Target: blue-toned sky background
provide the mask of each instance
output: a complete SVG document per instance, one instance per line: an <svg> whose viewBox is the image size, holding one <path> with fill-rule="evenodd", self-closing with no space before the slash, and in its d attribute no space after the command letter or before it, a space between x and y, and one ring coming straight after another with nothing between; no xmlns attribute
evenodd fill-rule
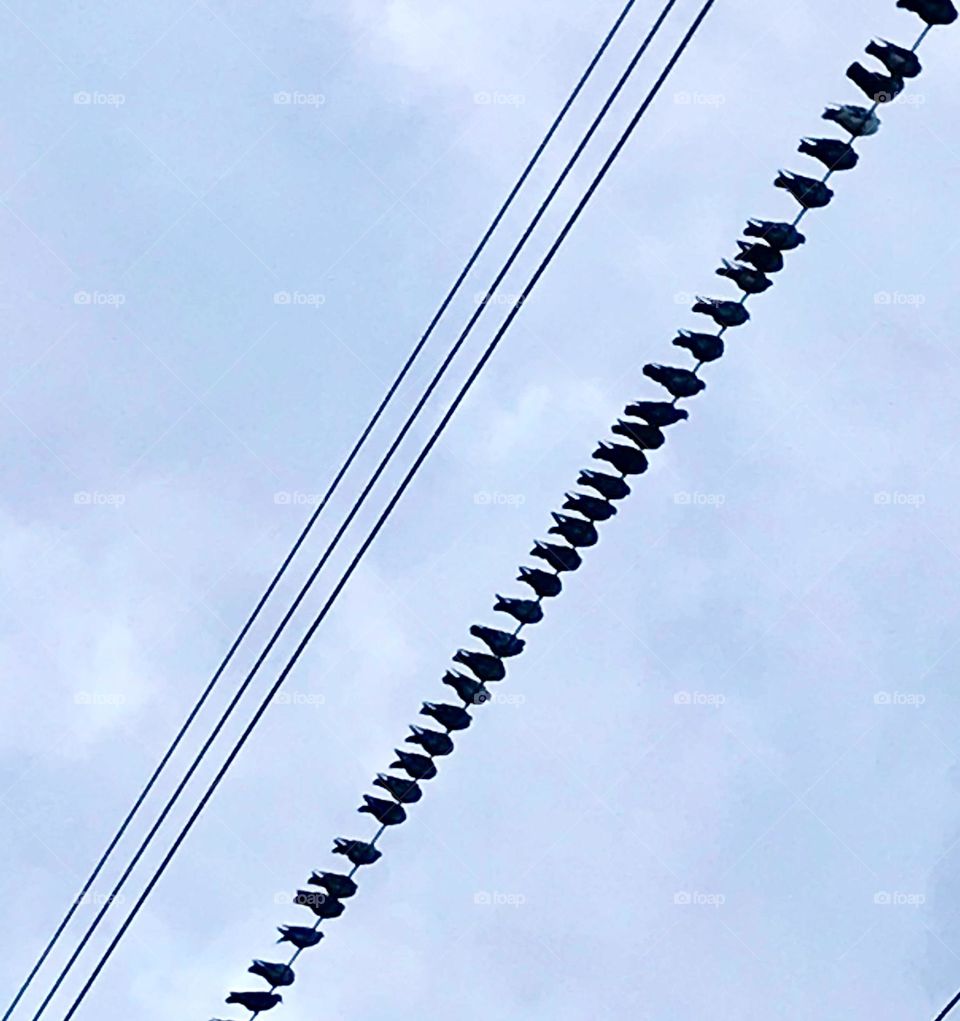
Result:
<svg viewBox="0 0 960 1021"><path fill-rule="evenodd" d="M706 376L709 385L549 612L503 686L426 792L321 948L304 956L281 1014L289 1021L580 1018L929 1018L960 984L960 794L957 767L960 564L956 320L960 81L956 29L939 29L922 46L925 73L891 109L854 173L837 177L835 204L805 220L808 239ZM11 994L109 837L621 6L618 1L396 0L269 4L212 0L71 5L3 0L1 170L3 354L0 384L3 711L0 715L0 891L6 935L0 981ZM595 444L629 399L658 396L641 365L671 359L674 330L694 327L693 294L734 294L713 272L749 216L793 217L793 201L771 187L778 167L814 170L795 150L800 135L834 134L819 118L824 103L858 99L843 70L874 34L910 45L920 22L887 0L769 5L722 0L323 628L78 1016L159 1019L244 1016L221 1003L254 956L271 958L274 926L310 917L287 902L312 868L336 866L331 838L373 832L355 806L425 699L444 695L439 679L472 622L494 623L493 593L523 594L511 578ZM428 350L416 382L432 371L660 7L641 2ZM503 289L517 293L699 4L685 0ZM278 594L289 600L414 399L408 388ZM458 367L464 374L506 311L504 299L488 308ZM245 704L249 713L307 623L305 613ZM252 641L203 717L209 726L254 654ZM455 388L445 384L404 454L409 461ZM393 469L351 537L355 546L401 474ZM261 642L280 616L281 599L251 636ZM317 610L336 570L304 607Z"/></svg>

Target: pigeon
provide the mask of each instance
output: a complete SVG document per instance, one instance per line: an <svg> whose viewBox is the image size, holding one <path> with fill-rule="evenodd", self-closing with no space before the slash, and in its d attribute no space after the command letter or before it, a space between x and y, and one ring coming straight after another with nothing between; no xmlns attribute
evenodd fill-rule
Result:
<svg viewBox="0 0 960 1021"><path fill-rule="evenodd" d="M406 778L398 778L379 772L372 784L385 790L393 796L395 800L403 804L410 804L418 802L422 796L422 791L414 781Z"/></svg>
<svg viewBox="0 0 960 1021"><path fill-rule="evenodd" d="M453 741L447 734L413 725L411 726L412 735L406 738L406 742L420 745L431 756L444 756L450 754L454 748Z"/></svg>
<svg viewBox="0 0 960 1021"><path fill-rule="evenodd" d="M956 8L950 0L898 0L897 8L905 9L920 16L929 25L948 25L957 20L958 13Z"/></svg>
<svg viewBox="0 0 960 1021"><path fill-rule="evenodd" d="M803 154L808 155L818 160L831 170L836 172L850 170L856 167L860 157L849 144L836 139L822 138L803 138L801 142L798 151Z"/></svg>
<svg viewBox="0 0 960 1021"><path fill-rule="evenodd" d="M368 795L363 795L365 804L358 808L357 812L370 814L376 818L382 825L387 826L402 824L407 818L406 812L400 804Z"/></svg>
<svg viewBox="0 0 960 1021"><path fill-rule="evenodd" d="M639 418L651 425L659 427L666 427L687 419L690 415L687 411L667 402L640 401L629 404L625 409L624 413L629 416Z"/></svg>
<svg viewBox="0 0 960 1021"><path fill-rule="evenodd" d="M597 459L605 461L610 464L623 475L643 474L648 469L648 461L643 452L637 449L619 444L609 444L602 441L592 456Z"/></svg>
<svg viewBox="0 0 960 1021"><path fill-rule="evenodd" d="M323 938L323 933L315 929L303 926L283 925L277 928L281 935L277 943L290 942L299 950L310 948L318 944Z"/></svg>
<svg viewBox="0 0 960 1021"><path fill-rule="evenodd" d="M646 364L643 369L643 374L661 384L677 399L694 396L706 388L706 384L691 371L685 369L655 364Z"/></svg>
<svg viewBox="0 0 960 1021"><path fill-rule="evenodd" d="M273 963L260 960L254 960L248 972L263 978L273 987L282 987L292 985L295 980L295 973L289 965L281 963Z"/></svg>
<svg viewBox="0 0 960 1021"><path fill-rule="evenodd" d="M335 838L335 845L333 849L333 853L345 855L351 863L357 866L371 865L382 857L382 853L371 844L362 841L343 838Z"/></svg>
<svg viewBox="0 0 960 1021"><path fill-rule="evenodd" d="M621 419L610 429L613 433L628 438L643 450L656 450L663 446L666 438L661 430L656 426L640 424Z"/></svg>
<svg viewBox="0 0 960 1021"><path fill-rule="evenodd" d="M575 571L582 565L582 559L576 550L570 547L536 541L531 555L544 560L558 572L567 571Z"/></svg>
<svg viewBox="0 0 960 1021"><path fill-rule="evenodd" d="M760 238L772 247L781 251L793 250L805 243L806 238L793 224L782 222L768 221L754 218L749 220L744 232L747 236Z"/></svg>
<svg viewBox="0 0 960 1021"><path fill-rule="evenodd" d="M588 469L583 469L577 479L577 484L589 487L600 493L602 497L610 501L622 499L629 495L631 491L629 486L624 479Z"/></svg>
<svg viewBox="0 0 960 1021"><path fill-rule="evenodd" d="M325 920L339 917L345 911L345 905L340 901L324 892L309 890L298 890L293 902L299 906L307 907L318 917Z"/></svg>
<svg viewBox="0 0 960 1021"><path fill-rule="evenodd" d="M677 338L673 341L673 345L689 350L694 357L700 362L711 362L721 357L724 352L724 343L721 337L710 334L689 332L691 331L681 330ZM755 272L746 269L745 272Z"/></svg>
<svg viewBox="0 0 960 1021"><path fill-rule="evenodd" d="M826 120L834 122L855 137L866 137L874 135L880 130L881 122L875 112L860 106L847 104L827 107L822 116Z"/></svg>
<svg viewBox="0 0 960 1021"><path fill-rule="evenodd" d="M569 492L565 494L566 499L563 505L564 509L575 511L592 521L605 521L616 515L617 509L611 502L589 495Z"/></svg>
<svg viewBox="0 0 960 1021"><path fill-rule="evenodd" d="M452 687L462 701L466 704L481 705L490 700L491 695L482 682L455 671L448 670L442 679L443 683ZM532 605L540 607L538 603L530 601Z"/></svg>
<svg viewBox="0 0 960 1021"><path fill-rule="evenodd" d="M517 580L530 586L537 595L542 598L548 598L558 596L562 589L562 583L560 578L556 575L534 568L521 567Z"/></svg>
<svg viewBox="0 0 960 1021"><path fill-rule="evenodd" d="M255 991L253 992L231 992L225 1002L229 1004L238 1004L254 1013L257 1013L271 1009L282 1001L282 996L271 992Z"/></svg>
<svg viewBox="0 0 960 1021"><path fill-rule="evenodd" d="M822 182L811 178L789 172L780 171L774 182L775 186L786 190L806 209L826 207L833 197L834 192Z"/></svg>
<svg viewBox="0 0 960 1021"><path fill-rule="evenodd" d="M766 274L779 272L785 266L781 250L766 244L737 241L740 253L734 257L737 261L749 263L761 272Z"/></svg>
<svg viewBox="0 0 960 1021"><path fill-rule="evenodd" d="M509 658L520 654L523 650L525 644L523 640L507 632L479 625L472 625L469 630L470 635L484 642L493 654L499 658Z"/></svg>
<svg viewBox="0 0 960 1021"><path fill-rule="evenodd" d="M905 86L903 79L890 75L885 75L868 70L859 62L854 62L847 70L846 75L852 81L875 103L883 104L894 100L903 90Z"/></svg>
<svg viewBox="0 0 960 1021"><path fill-rule="evenodd" d="M314 871L307 883L325 889L330 895L338 899L345 899L355 895L358 889L356 882L350 876L322 871Z"/></svg>
<svg viewBox="0 0 960 1021"><path fill-rule="evenodd" d="M427 756L416 753L395 749L397 760L391 764L390 768L403 769L414 779L422 781L434 778L437 774L437 768L431 759ZM471 680L464 677L464 681Z"/></svg>
<svg viewBox="0 0 960 1021"><path fill-rule="evenodd" d="M448 731L459 731L467 729L472 721L470 716L463 707L440 703L424 702L421 711L422 715L430 716Z"/></svg>
<svg viewBox="0 0 960 1021"><path fill-rule="evenodd" d="M558 534L573 546L581 548L593 546L598 542L598 534L596 528L591 522L552 511L551 516L556 524L548 530L550 534Z"/></svg>
<svg viewBox="0 0 960 1021"><path fill-rule="evenodd" d="M884 40L877 41L873 40L866 48L867 54L875 57L883 63L889 73L900 78L908 79L917 77L922 71L922 66L915 52Z"/></svg>
<svg viewBox="0 0 960 1021"><path fill-rule="evenodd" d="M719 299L698 297L692 309L696 313L710 316L720 326L724 328L732 328L742 325L749 320L750 316L742 302Z"/></svg>
<svg viewBox="0 0 960 1021"><path fill-rule="evenodd" d="M499 658L488 654L461 649L452 657L455 661L465 666L472 671L479 680L486 682L494 682L501 681L506 675L505 667Z"/></svg>
<svg viewBox="0 0 960 1021"><path fill-rule="evenodd" d="M773 282L764 274L757 270L746 266L736 265L724 259L722 267L716 270L716 274L730 279L739 286L742 291L749 294L758 294L762 293L771 287Z"/></svg>
<svg viewBox="0 0 960 1021"><path fill-rule="evenodd" d="M533 625L540 622L543 618L543 610L539 601L507 597L497 594L493 610L499 612L505 612L524 625ZM564 506L576 511L577 507L569 507L570 500ZM610 506L602 501L596 501L604 506ZM464 701L471 702L469 698ZM588 497L582 499L594 499Z"/></svg>

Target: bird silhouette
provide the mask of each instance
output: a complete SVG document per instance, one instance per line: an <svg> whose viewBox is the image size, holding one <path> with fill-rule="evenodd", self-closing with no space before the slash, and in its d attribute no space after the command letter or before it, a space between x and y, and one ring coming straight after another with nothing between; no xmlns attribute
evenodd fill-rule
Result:
<svg viewBox="0 0 960 1021"><path fill-rule="evenodd" d="M631 440L642 450L656 450L663 446L666 438L661 429L655 426L628 421L621 419L610 429L613 433Z"/></svg>
<svg viewBox="0 0 960 1021"><path fill-rule="evenodd" d="M568 546L536 541L531 555L543 560L556 570L560 572L577 570L582 565L582 559L576 550Z"/></svg>
<svg viewBox="0 0 960 1021"><path fill-rule="evenodd" d="M605 521L616 515L617 509L613 504L606 500L591 495L567 492L563 508L576 512L593 521Z"/></svg>
<svg viewBox="0 0 960 1021"><path fill-rule="evenodd" d="M646 364L643 369L643 374L665 387L676 399L692 397L704 390L706 386L691 370L654 364Z"/></svg>
<svg viewBox="0 0 960 1021"><path fill-rule="evenodd" d="M493 609L498 612L505 612L524 625L533 625L540 622L543 618L543 610L541 604L535 600L522 599L497 595ZM602 501L596 501L604 506L610 506ZM568 507L570 501L563 506ZM577 509L575 506L569 509ZM468 702L472 699L464 699Z"/></svg>
<svg viewBox="0 0 960 1021"><path fill-rule="evenodd" d="M450 754L454 748L453 740L447 734L414 725L410 725L412 734L405 739L408 743L419 744L431 756L445 756Z"/></svg>
<svg viewBox="0 0 960 1021"><path fill-rule="evenodd" d="M469 668L481 681L490 683L503 680L506 675L505 667L499 658L485 653L461 649L453 656L453 660Z"/></svg>
<svg viewBox="0 0 960 1021"><path fill-rule="evenodd" d="M382 853L370 843L344 838L336 838L333 853L345 855L355 866L364 866L373 864L382 857Z"/></svg>
<svg viewBox="0 0 960 1021"><path fill-rule="evenodd" d="M358 812L370 814L385 826L391 826L403 823L407 817L406 812L400 804L368 795L363 795L364 804L357 809Z"/></svg>
<svg viewBox="0 0 960 1021"><path fill-rule="evenodd" d="M322 871L314 871L308 881L309 884L323 888L333 897L339 899L344 899L354 896L358 889L356 882L348 876L341 874Z"/></svg>
<svg viewBox="0 0 960 1021"><path fill-rule="evenodd" d="M859 161L859 156L849 144L836 139L824 138L803 138L797 151L803 154L808 155L818 160L831 170L839 172L853 169Z"/></svg>
<svg viewBox="0 0 960 1021"><path fill-rule="evenodd" d="M307 907L318 917L325 920L333 919L339 917L345 911L345 905L337 899L324 892L313 890L298 890L293 901L296 905Z"/></svg>
<svg viewBox="0 0 960 1021"><path fill-rule="evenodd" d="M499 658L509 658L520 654L523 650L525 644L523 640L507 632L481 625L472 625L469 630L470 635L484 642L493 654Z"/></svg>
<svg viewBox="0 0 960 1021"><path fill-rule="evenodd" d="M517 580L530 586L540 598L550 598L559 595L562 589L562 581L558 576L536 568L520 567Z"/></svg>
<svg viewBox="0 0 960 1021"><path fill-rule="evenodd" d="M651 401L637 401L626 406L624 413L629 416L639 418L651 425L663 428L688 419L689 415L688 411L677 407L669 402Z"/></svg>
<svg viewBox="0 0 960 1021"><path fill-rule="evenodd" d="M744 292L750 294L758 294L762 293L771 287L773 283L767 276L754 268L733 264L724 258L722 267L716 270L716 274L732 280Z"/></svg>
<svg viewBox="0 0 960 1021"><path fill-rule="evenodd" d="M285 987L293 984L295 980L294 970L289 965L282 963L273 963L260 960L254 960L248 972L263 978L273 987Z"/></svg>
<svg viewBox="0 0 960 1021"><path fill-rule="evenodd" d="M288 925L283 925L277 928L281 935L277 943L289 942L300 950L315 946L324 938L323 933L318 930L306 926Z"/></svg>
<svg viewBox="0 0 960 1021"><path fill-rule="evenodd" d="M720 299L699 297L691 309L696 313L710 316L720 327L731 328L742 325L748 321L750 316L742 302Z"/></svg>
<svg viewBox="0 0 960 1021"><path fill-rule="evenodd" d="M901 78L868 70L859 62L853 62L847 70L846 75L852 81L875 103L883 104L892 101L903 91L905 84Z"/></svg>
<svg viewBox="0 0 960 1021"><path fill-rule="evenodd" d="M459 731L467 729L472 721L470 715L462 707L441 703L424 702L420 713L434 719L448 731Z"/></svg>
<svg viewBox="0 0 960 1021"><path fill-rule="evenodd" d="M915 52L885 40L873 40L866 48L867 54L875 57L883 63L889 73L903 79L916 78L922 71L922 66L918 57Z"/></svg>
<svg viewBox="0 0 960 1021"><path fill-rule="evenodd" d="M748 263L753 266L759 271L766 274L779 272L784 266L782 251L767 244L738 241L739 254L734 257L739 261Z"/></svg>
<svg viewBox="0 0 960 1021"><path fill-rule="evenodd" d="M556 524L548 530L550 534L558 534L575 547L583 548L595 545L598 540L598 534L596 528L591 522L553 511L551 515Z"/></svg>
<svg viewBox="0 0 960 1021"><path fill-rule="evenodd" d="M271 1009L282 1001L282 996L271 992L255 991L253 992L231 992L225 1002L229 1004L238 1004L255 1013L266 1011Z"/></svg>
<svg viewBox="0 0 960 1021"><path fill-rule="evenodd" d="M623 475L634 475L644 473L648 467L648 461L643 452L635 448L622 445L601 442L592 455L596 459L605 461L610 464Z"/></svg>
<svg viewBox="0 0 960 1021"><path fill-rule="evenodd" d="M868 137L876 134L881 126L881 122L876 113L861 106L845 104L828 106L821 117L826 120L834 122L855 137Z"/></svg>
<svg viewBox="0 0 960 1021"><path fill-rule="evenodd" d="M578 477L577 484L591 488L600 493L603 498L612 501L622 499L629 495L631 491L625 480L608 474L588 469L582 469Z"/></svg>
<svg viewBox="0 0 960 1021"><path fill-rule="evenodd" d="M424 781L434 778L437 774L437 769L434 763L428 756L417 753L394 749L398 760L392 763L389 768L404 769L408 775L417 780ZM463 677L464 681L471 680Z"/></svg>
<svg viewBox="0 0 960 1021"><path fill-rule="evenodd" d="M822 208L829 204L833 197L834 192L822 182L802 175L798 175L788 171L780 171L774 182L775 186L788 191L805 209Z"/></svg>
<svg viewBox="0 0 960 1021"><path fill-rule="evenodd" d="M416 783L408 778L399 778L382 773L378 773L372 784L385 790L399 802L403 804L410 804L418 802L422 796L422 790Z"/></svg>
<svg viewBox="0 0 960 1021"><path fill-rule="evenodd" d="M806 239L794 224L751 218L744 231L746 236L759 238L774 248L780 251L786 251L793 250L805 243Z"/></svg>
<svg viewBox="0 0 960 1021"><path fill-rule="evenodd" d="M715 335L681 330L673 343L676 346L689 350L696 359L701 362L711 362L721 357L724 352L724 343L721 337Z"/></svg>
<svg viewBox="0 0 960 1021"><path fill-rule="evenodd" d="M948 0L898 0L897 8L905 9L920 16L929 25L948 25L957 20L958 13L956 7Z"/></svg>

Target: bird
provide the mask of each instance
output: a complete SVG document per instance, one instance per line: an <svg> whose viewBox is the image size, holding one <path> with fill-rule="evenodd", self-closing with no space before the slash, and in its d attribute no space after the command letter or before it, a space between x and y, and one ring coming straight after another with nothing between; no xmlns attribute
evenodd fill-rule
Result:
<svg viewBox="0 0 960 1021"><path fill-rule="evenodd" d="M592 488L601 494L606 499L612 501L622 499L629 495L631 490L625 480L614 476L588 469L582 469L578 477L577 484Z"/></svg>
<svg viewBox="0 0 960 1021"><path fill-rule="evenodd" d="M626 437L632 441L642 450L653 450L658 449L664 445L666 438L663 433L658 427L647 424L641 424L620 419L611 429L613 433Z"/></svg>
<svg viewBox="0 0 960 1021"><path fill-rule="evenodd" d="M523 650L525 644L523 640L507 632L480 625L472 625L469 630L470 635L484 642L495 656L499 658L509 658L520 654Z"/></svg>
<svg viewBox="0 0 960 1021"><path fill-rule="evenodd" d="M542 542L538 540L530 554L544 560L558 572L567 571L575 571L582 565L582 559L576 550L568 546Z"/></svg>
<svg viewBox="0 0 960 1021"><path fill-rule="evenodd" d="M356 882L348 876L341 874L322 871L314 871L308 881L309 884L323 888L332 896L339 899L345 899L355 895L358 889Z"/></svg>
<svg viewBox="0 0 960 1021"><path fill-rule="evenodd" d="M877 58L882 62L890 74L902 78L908 79L917 77L922 71L922 66L918 57L915 52L885 40L872 40L866 48L866 53Z"/></svg>
<svg viewBox="0 0 960 1021"><path fill-rule="evenodd" d="M293 901L296 905L307 907L319 918L327 920L339 917L345 911L345 905L337 899L323 892L308 890L298 890Z"/></svg>
<svg viewBox="0 0 960 1021"><path fill-rule="evenodd" d="M501 596L497 594L495 604L493 608L495 612L505 612L524 625L533 625L543 620L543 610L540 601ZM568 507L571 501L569 500L563 505L576 511L577 507ZM596 502L606 507L611 506L601 501ZM585 501L595 498L584 497ZM468 702L472 699L464 699Z"/></svg>
<svg viewBox="0 0 960 1021"><path fill-rule="evenodd" d="M833 197L834 192L822 182L802 175L798 175L791 172L780 171L774 183L775 186L786 190L806 209L826 207Z"/></svg>
<svg viewBox="0 0 960 1021"><path fill-rule="evenodd" d="M721 337L715 335L681 330L673 343L676 346L687 349L699 362L710 362L722 357L724 350L724 343Z"/></svg>
<svg viewBox="0 0 960 1021"><path fill-rule="evenodd" d="M520 572L516 580L529 585L540 598L550 598L559 595L562 589L562 583L560 577L537 568L519 567Z"/></svg>
<svg viewBox="0 0 960 1021"><path fill-rule="evenodd" d="M394 777L383 773L378 773L372 784L385 790L393 796L395 800L403 804L410 804L418 802L422 796L422 791L416 783L410 779Z"/></svg>
<svg viewBox="0 0 960 1021"><path fill-rule="evenodd" d="M231 992L225 1002L229 1004L238 1004L256 1014L270 1009L282 1002L282 996L274 993L261 991L251 992Z"/></svg>
<svg viewBox="0 0 960 1021"><path fill-rule="evenodd" d="M784 266L784 261L782 253L779 249L767 244L738 241L739 254L733 257L738 261L748 263L761 272L766 274L779 272Z"/></svg>
<svg viewBox="0 0 960 1021"><path fill-rule="evenodd" d="M289 965L281 963L273 963L260 960L254 960L248 972L263 978L273 987L282 987L292 985L295 980L295 975L293 970Z"/></svg>
<svg viewBox="0 0 960 1021"><path fill-rule="evenodd" d="M629 416L639 418L651 425L659 427L666 427L688 419L689 412L668 402L652 401L638 401L630 404L626 407L624 413Z"/></svg>
<svg viewBox="0 0 960 1021"><path fill-rule="evenodd" d="M898 0L897 7L919 15L928 25L948 25L957 20L958 13L956 7L948 0Z"/></svg>
<svg viewBox="0 0 960 1021"><path fill-rule="evenodd" d="M355 866L371 865L382 857L382 853L370 843L344 838L335 838L335 845L333 849L333 853L345 855Z"/></svg>
<svg viewBox="0 0 960 1021"><path fill-rule="evenodd" d="M500 659L491 655L475 651L460 649L453 657L454 661L466 666L483 682L494 682L501 681L506 675L505 667Z"/></svg>
<svg viewBox="0 0 960 1021"><path fill-rule="evenodd" d="M395 749L397 760L391 764L389 768L404 769L408 775L417 780L424 781L434 778L437 774L437 768L431 759L426 755ZM470 679L463 678L464 682Z"/></svg>
<svg viewBox="0 0 960 1021"><path fill-rule="evenodd" d="M593 521L605 521L617 514L617 508L610 502L591 495L567 492L563 508L574 511Z"/></svg>
<svg viewBox="0 0 960 1021"><path fill-rule="evenodd" d="M591 522L553 511L551 515L556 524L548 530L550 534L558 534L573 546L581 548L593 546L598 542L598 533L595 527Z"/></svg>
<svg viewBox="0 0 960 1021"><path fill-rule="evenodd" d="M742 325L749 320L750 316L743 303L729 300L698 297L692 309L696 313L710 316L720 327L731 328Z"/></svg>
<svg viewBox="0 0 960 1021"><path fill-rule="evenodd" d="M454 748L453 741L447 734L414 725L410 725L412 735L404 739L409 743L418 744L431 756L444 756L450 754Z"/></svg>
<svg viewBox="0 0 960 1021"><path fill-rule="evenodd" d="M382 825L387 826L402 824L407 818L406 812L400 804L368 795L363 795L364 804L357 809L358 812L370 814L376 818Z"/></svg>
<svg viewBox="0 0 960 1021"><path fill-rule="evenodd" d="M663 386L676 398L692 397L704 390L706 386L691 370L655 364L646 364L643 369L643 374Z"/></svg>
<svg viewBox="0 0 960 1021"><path fill-rule="evenodd" d="M623 475L634 475L644 473L648 467L648 461L643 452L637 449L619 444L612 444L601 442L592 455L596 459L605 461L610 464Z"/></svg>
<svg viewBox="0 0 960 1021"><path fill-rule="evenodd" d="M315 946L324 938L323 933L318 930L309 927L292 925L282 925L277 928L281 935L277 943L290 942L299 950L305 949Z"/></svg>
<svg viewBox="0 0 960 1021"><path fill-rule="evenodd" d="M853 169L859 161L859 156L849 144L836 139L824 138L803 138L797 151L803 154L808 155L818 160L831 170L839 172Z"/></svg>
<svg viewBox="0 0 960 1021"><path fill-rule="evenodd" d="M722 267L716 270L716 274L730 279L739 286L742 291L749 294L758 294L762 293L771 287L773 282L763 273L747 266L735 265L724 258Z"/></svg>
<svg viewBox="0 0 960 1021"><path fill-rule="evenodd" d="M793 224L752 218L748 222L744 232L747 236L760 238L779 251L786 251L793 250L805 243L806 238Z"/></svg>
<svg viewBox="0 0 960 1021"><path fill-rule="evenodd" d="M903 79L892 75L885 75L878 72L870 71L857 61L851 64L847 70L846 75L853 82L875 103L883 104L892 101L902 92L905 86Z"/></svg>
<svg viewBox="0 0 960 1021"><path fill-rule="evenodd" d="M430 716L448 731L459 731L467 729L472 721L470 716L463 707L440 703L424 702L421 711L422 715Z"/></svg>
<svg viewBox="0 0 960 1021"><path fill-rule="evenodd" d="M845 104L828 106L822 115L823 119L834 122L855 137L868 137L876 134L881 126L881 122L876 113L861 106Z"/></svg>

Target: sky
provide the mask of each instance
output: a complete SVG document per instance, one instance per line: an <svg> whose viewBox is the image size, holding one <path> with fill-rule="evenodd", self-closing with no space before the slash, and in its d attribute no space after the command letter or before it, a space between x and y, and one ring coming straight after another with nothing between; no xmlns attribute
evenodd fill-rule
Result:
<svg viewBox="0 0 960 1021"><path fill-rule="evenodd" d="M863 144L857 170L834 178L835 202L805 219L806 241L767 293L272 1017L410 1021L444 1013L460 1018L930 1018L960 988L960 790L954 736L960 722L960 370L954 332L960 67L953 28L924 41L924 72ZM0 893L7 951L0 960L4 1004L10 998L219 661L622 5L608 0L347 0L266 5L215 0L89 6L3 0ZM819 115L826 103L858 100L843 71L873 35L911 45L921 26L890 0L720 1L120 946L77 1017L245 1017L222 1004L253 958L275 959L275 926L310 920L289 900L311 871L344 861L329 854L334 836L369 838L375 825L355 810L476 622L495 625L494 594L524 595L512 578L624 404L661 393L640 371L647 361L689 364L671 344L696 294L734 296L714 272L750 216L791 219L796 207L772 182L779 167L817 173L795 149L801 136L835 134ZM640 2L200 719L209 729L659 11ZM189 790L195 802L700 6L682 1ZM162 804L141 818L69 932L76 939ZM177 811L134 878L143 883L185 817ZM87 954L48 1016L62 1016L97 955ZM90 949L97 952L119 923L135 887ZM181 770L200 743L199 730L175 760Z"/></svg>

